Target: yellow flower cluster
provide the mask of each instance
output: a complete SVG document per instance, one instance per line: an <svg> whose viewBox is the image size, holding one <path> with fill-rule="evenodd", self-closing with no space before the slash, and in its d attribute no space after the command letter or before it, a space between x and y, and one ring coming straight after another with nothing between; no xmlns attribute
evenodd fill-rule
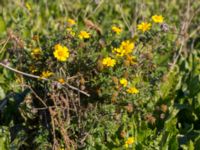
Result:
<svg viewBox="0 0 200 150"><path fill-rule="evenodd" d="M116 33L118 36L122 31L122 29L116 26L112 26L112 31Z"/></svg>
<svg viewBox="0 0 200 150"><path fill-rule="evenodd" d="M134 43L129 41L130 40L125 40L127 41L123 41L120 46L119 48L115 48L111 51L114 53L116 53L116 56L123 57L125 55L129 54L133 51L134 47Z"/></svg>
<svg viewBox="0 0 200 150"><path fill-rule="evenodd" d="M135 141L134 137L129 137L125 142L125 146L124 144L125 148L126 148L130 147L128 146L134 143Z"/></svg>
<svg viewBox="0 0 200 150"><path fill-rule="evenodd" d="M112 57L107 57L103 59L102 64L107 67L114 67L116 63L116 60L111 58Z"/></svg>
<svg viewBox="0 0 200 150"><path fill-rule="evenodd" d="M79 37L81 39L89 39L90 38L90 34L87 32L82 30L81 32L80 30Z"/></svg>
<svg viewBox="0 0 200 150"><path fill-rule="evenodd" d="M164 19L163 16L159 15L154 15L153 17L152 15L152 20L156 23L163 23Z"/></svg>
<svg viewBox="0 0 200 150"><path fill-rule="evenodd" d="M53 53L55 58L60 61L66 61L69 56L69 52L68 48L59 44L56 44L54 47L54 52Z"/></svg>
<svg viewBox="0 0 200 150"><path fill-rule="evenodd" d="M40 77L43 78L47 78L53 75L53 73L49 71L43 71Z"/></svg>
<svg viewBox="0 0 200 150"><path fill-rule="evenodd" d="M141 23L137 26L138 30L142 30L140 31L145 32L149 30L150 30L151 26L151 23L143 22Z"/></svg>
<svg viewBox="0 0 200 150"><path fill-rule="evenodd" d="M131 53L134 48L134 43L129 41L128 39L127 41L123 41L120 46L120 49L122 49L126 52L124 53L127 54Z"/></svg>

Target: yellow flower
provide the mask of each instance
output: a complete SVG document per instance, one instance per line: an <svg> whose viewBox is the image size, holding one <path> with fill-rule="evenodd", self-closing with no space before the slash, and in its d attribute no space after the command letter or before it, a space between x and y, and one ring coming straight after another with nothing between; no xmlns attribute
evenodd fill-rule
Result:
<svg viewBox="0 0 200 150"><path fill-rule="evenodd" d="M123 41L120 46L119 48L115 48L111 51L114 53L116 53L116 57L117 56L123 57L126 53L126 55L130 53L131 53L134 48L134 43L129 41L130 40L125 40L127 41Z"/></svg>
<svg viewBox="0 0 200 150"><path fill-rule="evenodd" d="M32 50L31 55L32 57L37 59L42 53L42 50L40 48L36 48Z"/></svg>
<svg viewBox="0 0 200 150"><path fill-rule="evenodd" d="M120 84L122 84L125 88L127 86L128 82L125 78L123 78L120 80Z"/></svg>
<svg viewBox="0 0 200 150"><path fill-rule="evenodd" d="M120 49L123 49L125 52L125 54L131 53L134 48L134 43L129 41L130 40L125 40L127 41L123 41L120 46Z"/></svg>
<svg viewBox="0 0 200 150"><path fill-rule="evenodd" d="M53 75L53 73L49 71L43 71L41 75L41 78L47 78Z"/></svg>
<svg viewBox="0 0 200 150"><path fill-rule="evenodd" d="M79 38L82 39L89 39L90 38L90 34L87 32L82 30L81 32L80 30Z"/></svg>
<svg viewBox="0 0 200 150"><path fill-rule="evenodd" d="M71 26L75 25L76 24L75 20L69 18L67 21L67 23Z"/></svg>
<svg viewBox="0 0 200 150"><path fill-rule="evenodd" d="M75 32L71 29L73 28L68 28L66 29L69 34L74 37L75 36Z"/></svg>
<svg viewBox="0 0 200 150"><path fill-rule="evenodd" d="M27 3L29 2L25 3L26 7L30 12L31 8L31 7L29 3Z"/></svg>
<svg viewBox="0 0 200 150"><path fill-rule="evenodd" d="M128 146L134 143L135 141L134 137L129 137L125 142L124 147L125 145L125 149L126 148L130 147Z"/></svg>
<svg viewBox="0 0 200 150"><path fill-rule="evenodd" d="M135 94L139 93L139 90L134 87L129 87L131 88L127 89L127 92L131 94Z"/></svg>
<svg viewBox="0 0 200 150"><path fill-rule="evenodd" d="M142 30L140 31L145 32L149 30L150 30L151 26L151 23L143 22L137 26L138 30Z"/></svg>
<svg viewBox="0 0 200 150"><path fill-rule="evenodd" d="M152 20L156 23L163 23L164 19L163 16L159 15L154 15L153 17L152 15Z"/></svg>
<svg viewBox="0 0 200 150"><path fill-rule="evenodd" d="M53 53L55 58L57 58L57 60L62 61L66 61L69 56L69 52L68 48L59 44L56 44L54 47L54 52Z"/></svg>
<svg viewBox="0 0 200 150"><path fill-rule="evenodd" d="M134 143L135 140L134 137L129 137L126 141L125 143L129 144L129 145Z"/></svg>
<svg viewBox="0 0 200 150"><path fill-rule="evenodd" d="M116 60L109 57L107 57L103 59L102 64L107 67L114 67L116 63Z"/></svg>
<svg viewBox="0 0 200 150"><path fill-rule="evenodd" d="M118 36L122 31L122 29L118 27L114 26L112 26L112 31L116 33Z"/></svg>
<svg viewBox="0 0 200 150"><path fill-rule="evenodd" d="M58 81L59 83L64 84L65 82L65 80L63 78L59 78Z"/></svg>

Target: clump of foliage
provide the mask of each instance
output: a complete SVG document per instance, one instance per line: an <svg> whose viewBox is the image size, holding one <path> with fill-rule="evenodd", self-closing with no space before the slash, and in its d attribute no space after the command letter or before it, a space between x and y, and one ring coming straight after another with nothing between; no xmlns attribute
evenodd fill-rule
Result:
<svg viewBox="0 0 200 150"><path fill-rule="evenodd" d="M142 2L136 1L111 0L79 1L64 1L60 0L52 1L4 1L0 5L0 28L1 46L0 53L1 57L0 94L0 149L53 149L57 150L68 149L153 149L198 149L200 143L199 136L200 83L199 73L200 69L199 60L199 20L199 2L181 1L157 1L153 2L146 0Z"/></svg>

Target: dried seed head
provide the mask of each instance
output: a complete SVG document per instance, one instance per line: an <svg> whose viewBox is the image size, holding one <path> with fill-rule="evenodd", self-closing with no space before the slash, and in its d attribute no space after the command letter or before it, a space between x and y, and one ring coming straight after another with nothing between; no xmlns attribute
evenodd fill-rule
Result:
<svg viewBox="0 0 200 150"><path fill-rule="evenodd" d="M130 113L133 112L133 105L129 103L126 107L125 105L125 109Z"/></svg>
<svg viewBox="0 0 200 150"><path fill-rule="evenodd" d="M35 35L31 38L35 41L38 41L39 40L39 36L37 35Z"/></svg>
<svg viewBox="0 0 200 150"><path fill-rule="evenodd" d="M103 48L105 47L106 43L104 39L102 37L99 41L100 46Z"/></svg>
<svg viewBox="0 0 200 150"><path fill-rule="evenodd" d="M100 96L101 96L102 92L101 93L101 89L97 88L99 89L96 89L97 94Z"/></svg>
<svg viewBox="0 0 200 150"><path fill-rule="evenodd" d="M85 80L81 75L80 83L81 85L85 85Z"/></svg>
<svg viewBox="0 0 200 150"><path fill-rule="evenodd" d="M124 77L124 78L128 79L129 75L128 71L125 71L123 75Z"/></svg>
<svg viewBox="0 0 200 150"><path fill-rule="evenodd" d="M121 114L115 113L113 117L114 117L115 120L119 121L121 117Z"/></svg>
<svg viewBox="0 0 200 150"><path fill-rule="evenodd" d="M81 85L80 88L81 90L85 90L87 88L83 85Z"/></svg>
<svg viewBox="0 0 200 150"><path fill-rule="evenodd" d="M120 137L123 138L127 137L126 136L126 132L122 130L120 133Z"/></svg>
<svg viewBox="0 0 200 150"><path fill-rule="evenodd" d="M111 102L114 103L116 102L118 94L118 92L114 92L112 95Z"/></svg>
<svg viewBox="0 0 200 150"><path fill-rule="evenodd" d="M160 25L161 30L165 32L169 31L169 26L165 23L164 23Z"/></svg>
<svg viewBox="0 0 200 150"><path fill-rule="evenodd" d="M168 108L167 105L163 104L161 106L162 113L163 111L164 113L167 112Z"/></svg>
<svg viewBox="0 0 200 150"><path fill-rule="evenodd" d="M94 0L95 3L98 4L100 3L100 0Z"/></svg>
<svg viewBox="0 0 200 150"><path fill-rule="evenodd" d="M112 79L115 85L118 85L119 83L118 78L114 76L113 75Z"/></svg>
<svg viewBox="0 0 200 150"><path fill-rule="evenodd" d="M130 61L126 60L124 60L124 65L127 67L131 66L130 65Z"/></svg>
<svg viewBox="0 0 200 150"><path fill-rule="evenodd" d="M100 58L97 62L97 69L98 71L102 71L104 67L102 63L102 60Z"/></svg>
<svg viewBox="0 0 200 150"><path fill-rule="evenodd" d="M148 122L153 125L154 123L155 125L156 119L152 114L147 114L145 117L145 118L147 121Z"/></svg>
<svg viewBox="0 0 200 150"><path fill-rule="evenodd" d="M160 119L164 119L165 118L165 114L163 113L161 114L160 115Z"/></svg>
<svg viewBox="0 0 200 150"><path fill-rule="evenodd" d="M100 27L92 21L87 19L84 19L84 22L87 28L92 29L94 29L100 36L102 32Z"/></svg>

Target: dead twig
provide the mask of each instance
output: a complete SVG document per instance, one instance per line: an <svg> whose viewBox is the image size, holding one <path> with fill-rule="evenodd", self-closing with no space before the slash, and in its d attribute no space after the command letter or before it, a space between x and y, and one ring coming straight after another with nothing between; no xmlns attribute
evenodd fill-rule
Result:
<svg viewBox="0 0 200 150"><path fill-rule="evenodd" d="M0 61L0 66L1 66L14 72L25 76L37 79L41 79L41 80L54 82L59 83L58 81L51 80L46 78L42 78L42 77L27 73L17 70L1 62ZM79 92L89 97L91 95L87 93L71 85L67 83L65 83L66 86L71 89Z"/></svg>

